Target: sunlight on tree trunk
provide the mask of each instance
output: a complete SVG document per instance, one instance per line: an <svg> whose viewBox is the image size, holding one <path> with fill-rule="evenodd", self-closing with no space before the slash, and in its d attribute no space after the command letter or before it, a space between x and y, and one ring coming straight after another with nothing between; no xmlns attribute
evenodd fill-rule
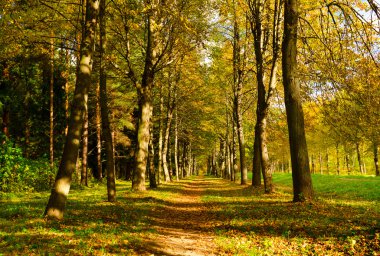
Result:
<svg viewBox="0 0 380 256"><path fill-rule="evenodd" d="M80 61L76 84L69 125L68 132L59 169L55 181L44 215L56 219L62 219L63 217L65 206L70 187L73 171L75 170L76 162L78 156L79 144L82 133L83 122L86 100L91 82L92 60L95 32L97 24L97 17L99 10L99 0L87 0L87 6L86 23L80 53Z"/></svg>

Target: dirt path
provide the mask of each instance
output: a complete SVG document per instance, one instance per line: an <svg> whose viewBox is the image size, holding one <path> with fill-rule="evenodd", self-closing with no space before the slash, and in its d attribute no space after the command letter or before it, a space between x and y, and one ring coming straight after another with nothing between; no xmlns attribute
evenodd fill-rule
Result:
<svg viewBox="0 0 380 256"><path fill-rule="evenodd" d="M214 231L213 227L215 224L212 213L207 204L201 201L201 197L205 190L213 186L213 182L206 180L202 177L198 177L197 179L185 182L182 190L178 190L178 196L165 201L164 206L153 209L151 213L152 226L157 232L157 238L148 245L155 255L216 255L216 248L214 244Z"/></svg>

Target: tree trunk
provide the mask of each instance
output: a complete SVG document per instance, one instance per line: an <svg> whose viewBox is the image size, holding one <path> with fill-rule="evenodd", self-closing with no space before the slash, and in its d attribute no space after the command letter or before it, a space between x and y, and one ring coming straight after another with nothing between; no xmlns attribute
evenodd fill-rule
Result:
<svg viewBox="0 0 380 256"><path fill-rule="evenodd" d="M101 181L103 177L102 168L102 162L101 149L102 145L101 134L101 116L100 97L100 83L97 84L96 93L96 124L97 144L97 163L98 175L97 179Z"/></svg>
<svg viewBox="0 0 380 256"><path fill-rule="evenodd" d="M356 144L357 157L359 166L359 170L361 174L364 174L363 162L361 156L360 149L360 145L361 144L357 143Z"/></svg>
<svg viewBox="0 0 380 256"><path fill-rule="evenodd" d="M175 111L174 109L175 120L175 124L174 133L175 131L174 137L175 135L174 142L174 156L176 175L176 180L179 181L179 175L180 175L178 159L179 154L178 153L178 114L177 101L177 97L176 88L175 86L174 97L174 105Z"/></svg>
<svg viewBox="0 0 380 256"><path fill-rule="evenodd" d="M83 136L82 139L82 161L81 178L81 182L80 180L81 185L86 186L88 186L87 169L88 146L88 103L86 98L86 100L84 114Z"/></svg>
<svg viewBox="0 0 380 256"><path fill-rule="evenodd" d="M379 164L378 157L378 147L377 143L374 143L373 148L374 156L375 172L376 176L380 176Z"/></svg>
<svg viewBox="0 0 380 256"><path fill-rule="evenodd" d="M148 157L149 165L149 180L150 188L157 188L156 175L156 171L154 163L154 156L153 129L153 122L151 122L150 126L150 130L149 149L149 159ZM151 112L151 116L153 116L153 108L152 106Z"/></svg>
<svg viewBox="0 0 380 256"><path fill-rule="evenodd" d="M50 53L50 137L49 145L50 159L50 168L53 169L54 165L54 41L53 36L52 34Z"/></svg>
<svg viewBox="0 0 380 256"><path fill-rule="evenodd" d="M147 22L147 40L145 62L141 85L137 87L138 93L138 102L139 110L138 115L137 138L137 147L135 157L135 166L132 183L132 189L138 191L142 191L146 190L145 183L145 175L147 167L148 146L149 142L150 134L149 130L151 117L150 116L152 104L152 91L154 79L153 52L152 27L152 19L151 15L148 15Z"/></svg>
<svg viewBox="0 0 380 256"><path fill-rule="evenodd" d="M340 160L339 149L339 144L336 144L336 167L337 175L340 175L340 162L339 158Z"/></svg>
<svg viewBox="0 0 380 256"><path fill-rule="evenodd" d="M114 148L114 142L110 125L109 116L107 93L107 82L106 59L106 45L107 41L106 34L106 16L105 18L106 10L106 0L101 0L100 17L100 57L100 105L101 111L102 129L102 133L105 149L106 163L107 185L107 193L108 201L112 202L116 201L116 192L115 171Z"/></svg>
<svg viewBox="0 0 380 256"><path fill-rule="evenodd" d="M322 156L321 152L319 152L319 173L322 174L323 174L323 168L322 170L323 165Z"/></svg>
<svg viewBox="0 0 380 256"><path fill-rule="evenodd" d="M92 57L93 53L95 33L99 8L99 0L88 0L87 5L86 24L82 41L82 46L80 52L80 63L78 72L76 85L70 118L69 127L61 161L55 181L44 215L56 219L62 219L63 217L65 206L70 188L72 174L75 169L76 161L78 156L78 152L80 139L82 133L85 104L88 94L89 87L91 83Z"/></svg>
<svg viewBox="0 0 380 256"><path fill-rule="evenodd" d="M258 126L258 123L255 124L255 131L254 146L253 157L252 176L252 186L257 187L261 186L261 158L260 149L259 134L259 130L256 126Z"/></svg>
<svg viewBox="0 0 380 256"><path fill-rule="evenodd" d="M237 146L236 139L236 125L234 121L233 123L233 133L232 138L233 136L232 145L232 156L233 174L233 181L236 181L238 172L239 171L237 161L237 155L236 151Z"/></svg>
<svg viewBox="0 0 380 256"><path fill-rule="evenodd" d="M163 88L161 84L160 91L160 100L159 119L159 138L158 157L158 181L160 182L163 173L163 117L164 105L163 92L162 94Z"/></svg>
<svg viewBox="0 0 380 256"><path fill-rule="evenodd" d="M162 156L162 166L163 166L165 182L169 182L171 181L171 177L169 171L167 160L168 154L169 141L171 125L173 114L173 104L170 102L172 101L171 96L171 86L169 86L168 101L167 111L166 124L163 147Z"/></svg>
<svg viewBox="0 0 380 256"><path fill-rule="evenodd" d="M326 174L329 175L329 154L327 148L326 151Z"/></svg>
<svg viewBox="0 0 380 256"><path fill-rule="evenodd" d="M293 190L294 195L293 200L295 202L304 201L313 198L313 190L311 176L309 167L307 146L306 141L304 125L304 117L302 107L300 91L297 75L297 36L298 14L298 0L285 0L284 33L283 46L282 50L283 80L287 118L292 166Z"/></svg>

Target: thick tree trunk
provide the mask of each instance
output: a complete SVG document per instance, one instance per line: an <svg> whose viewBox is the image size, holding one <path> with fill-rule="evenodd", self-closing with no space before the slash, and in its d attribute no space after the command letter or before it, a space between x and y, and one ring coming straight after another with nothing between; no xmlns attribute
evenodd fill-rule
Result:
<svg viewBox="0 0 380 256"><path fill-rule="evenodd" d="M87 4L87 8L85 32L83 36L82 45L80 52L80 61L79 70L77 76L77 82L74 94L68 132L59 169L55 181L44 215L56 219L62 219L68 194L70 189L72 174L75 169L76 162L78 155L79 144L83 126L83 116L85 108L85 103L91 81L92 59L95 33L99 8L99 0L88 0Z"/></svg>
<svg viewBox="0 0 380 256"><path fill-rule="evenodd" d="M100 17L100 43L101 47L100 70L100 103L101 111L102 129L102 133L105 149L106 163L107 185L107 191L108 201L112 202L116 201L116 192L115 171L114 148L114 142L110 125L109 116L107 93L107 83L106 60L106 45L107 41L106 36L106 20L105 16L106 12L106 0L101 0Z"/></svg>
<svg viewBox="0 0 380 256"><path fill-rule="evenodd" d="M132 189L138 191L142 191L146 190L145 183L145 175L147 168L148 147L150 135L150 130L149 130L151 118L152 96L152 91L154 79L153 60L153 50L152 27L152 17L148 15L147 24L147 40L145 61L144 72L143 72L141 85L137 87L138 95L138 104L139 110L138 114L137 139L137 147L135 155L135 165L132 183Z"/></svg>
<svg viewBox="0 0 380 256"><path fill-rule="evenodd" d="M304 125L304 117L302 107L300 91L297 75L297 36L298 14L298 0L285 0L284 32L284 36L282 52L283 52L282 57L283 80L287 118L292 166L293 188L294 197L292 201L297 202L307 200L313 198L313 190L311 176L309 167L307 146L306 141Z"/></svg>
<svg viewBox="0 0 380 256"><path fill-rule="evenodd" d="M82 161L81 178L81 182L80 180L81 185L86 186L88 185L87 171L87 167L88 147L88 103L86 98L86 100L84 114L83 136L82 139Z"/></svg>
<svg viewBox="0 0 380 256"><path fill-rule="evenodd" d="M253 155L252 177L252 184L254 187L258 187L261 186L261 162L260 145L260 141L259 143L260 137L259 132L258 123L256 123L255 128L254 148Z"/></svg>

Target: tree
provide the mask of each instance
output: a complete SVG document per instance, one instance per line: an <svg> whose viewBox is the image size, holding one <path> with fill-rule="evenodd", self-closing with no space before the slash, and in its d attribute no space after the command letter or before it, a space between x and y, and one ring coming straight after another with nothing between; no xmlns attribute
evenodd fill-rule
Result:
<svg viewBox="0 0 380 256"><path fill-rule="evenodd" d="M73 171L74 173L79 147L79 143L83 128L84 113L89 89L91 82L91 78L93 51L95 39L95 32L98 20L99 4L99 0L88 0L86 5L87 9L86 16L86 23L80 51L80 63L77 77L77 81L72 105L67 137L61 161L55 181L44 215L51 218L62 219L70 187Z"/></svg>
<svg viewBox="0 0 380 256"><path fill-rule="evenodd" d="M280 29L280 22L282 13L280 1L275 0L272 7L270 2L262 2L259 0L248 1L251 16L249 21L254 39L254 46L256 70L257 90L258 95L257 100L256 117L255 134L252 185L257 186L261 184L260 175L260 168L262 171L264 179L265 192L270 194L273 190L272 181L272 171L270 166L269 157L267 146L267 136L266 132L267 120L269 109L276 85L277 65L277 61L279 57L281 32ZM268 54L272 56L270 61L264 61L269 58ZM268 85L265 85L265 80L268 80ZM269 12L273 8L273 14ZM269 78L265 79L267 75Z"/></svg>
<svg viewBox="0 0 380 256"><path fill-rule="evenodd" d="M107 185L108 201L113 203L116 199L115 169L114 152L114 147L111 129L110 125L108 109L107 88L107 74L106 65L107 43L106 26L107 26L105 14L106 14L106 0L100 0L100 11L99 15L100 35L100 82L99 80L100 87L100 105L102 125L102 136L104 137L106 160Z"/></svg>
<svg viewBox="0 0 380 256"><path fill-rule="evenodd" d="M304 121L299 84L297 77L297 40L298 14L298 0L285 0L284 31L284 35L282 51L282 60L283 82L284 88L287 119L289 134L289 140L292 166L293 188L293 201L298 202L313 199L313 190L311 176L309 166L309 161L304 126Z"/></svg>

